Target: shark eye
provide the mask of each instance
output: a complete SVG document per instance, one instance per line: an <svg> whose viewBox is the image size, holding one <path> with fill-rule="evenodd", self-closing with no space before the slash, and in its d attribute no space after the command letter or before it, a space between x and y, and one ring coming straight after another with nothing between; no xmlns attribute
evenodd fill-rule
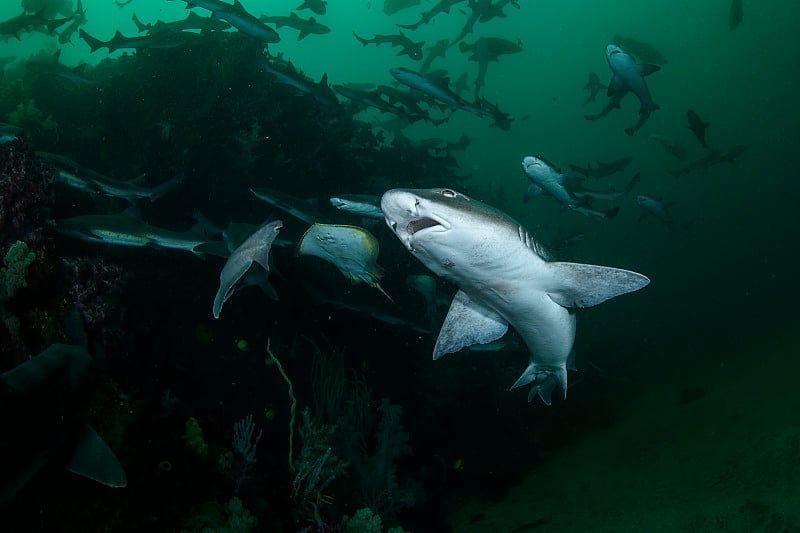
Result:
<svg viewBox="0 0 800 533"><path fill-rule="evenodd" d="M441 191L442 195L447 198L455 198L456 196L456 192L452 190L448 189L445 189Z"/></svg>
<svg viewBox="0 0 800 533"><path fill-rule="evenodd" d="M419 199L415 199L415 207L417 207L421 204L420 203Z"/></svg>

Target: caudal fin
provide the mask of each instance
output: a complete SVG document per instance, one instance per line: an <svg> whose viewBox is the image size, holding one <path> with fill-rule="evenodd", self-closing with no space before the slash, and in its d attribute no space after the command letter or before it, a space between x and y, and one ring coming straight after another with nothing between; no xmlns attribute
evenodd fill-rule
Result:
<svg viewBox="0 0 800 533"><path fill-rule="evenodd" d="M90 54L101 48L109 46L108 44L90 35L84 30L80 28L79 32L79 36L87 43L90 48Z"/></svg>
<svg viewBox="0 0 800 533"><path fill-rule="evenodd" d="M528 401L532 402L535 398L538 395L546 405L551 405L551 400L552 392L556 387L560 387L563 393L563 398L566 399L567 387L567 370L566 365L559 367L547 367L539 366L531 362L524 372L511 388L513 389L524 385L531 384L531 388L528 395Z"/></svg>

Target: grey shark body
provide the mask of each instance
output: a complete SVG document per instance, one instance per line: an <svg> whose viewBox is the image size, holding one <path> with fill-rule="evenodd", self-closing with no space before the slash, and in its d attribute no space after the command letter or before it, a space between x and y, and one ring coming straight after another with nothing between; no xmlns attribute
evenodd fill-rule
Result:
<svg viewBox="0 0 800 533"><path fill-rule="evenodd" d="M393 189L383 195L381 205L388 225L406 248L434 273L458 286L459 290L454 298L435 345L433 359L475 344L487 344L502 337L510 325L518 332L531 352L529 365L513 387L530 384L529 402L537 395L549 405L552 389L560 387L566 397L567 368L571 367L576 329L574 308L592 306L616 296L640 289L649 283L649 279L635 272L607 267L561 262L550 262L542 248L522 226L502 212L449 189Z"/></svg>
<svg viewBox="0 0 800 533"><path fill-rule="evenodd" d="M0 441L0 507L11 499L50 462L60 462L70 471L109 487L121 488L127 485L126 474L121 464L109 447L87 422L94 381L94 368L91 356L85 348L63 344L52 344L40 353L16 367L0 374L0 420L4 434Z"/></svg>
<svg viewBox="0 0 800 533"><path fill-rule="evenodd" d="M486 112L481 109L476 105L471 104L459 96L448 87L449 83L449 78L436 78L429 76L425 76L417 72L401 67L390 69L391 75L399 82L432 98L437 101L446 105L452 110L462 109L473 113L481 117L485 116Z"/></svg>
<svg viewBox="0 0 800 533"><path fill-rule="evenodd" d="M531 181L524 197L525 201L533 197L543 194L549 195L556 199L564 208L573 209L580 203L572 191L573 187L582 180L582 178L561 173L558 169L542 158L533 156L528 156L523 159L523 170Z"/></svg>
<svg viewBox="0 0 800 533"><path fill-rule="evenodd" d="M329 200L332 206L341 211L367 218L380 220L384 218L380 205L380 198L376 196L363 194L339 194L341 195L331 196Z"/></svg>
<svg viewBox="0 0 800 533"><path fill-rule="evenodd" d="M648 113L660 108L653 100L644 77L661 69L658 65L637 63L635 59L618 45L610 44L606 50L606 55L609 66L614 74L608 88L608 96L623 95L630 91L635 94L640 102L640 114Z"/></svg>
<svg viewBox="0 0 800 533"><path fill-rule="evenodd" d="M245 275L254 263L259 264L265 271L269 273L269 254L271 247L283 225L282 220L275 220L264 225L256 231L231 253L220 274L220 285L212 306L212 313L215 318L219 318L223 305L234 292L237 284Z"/></svg>
<svg viewBox="0 0 800 533"><path fill-rule="evenodd" d="M169 230L150 225L141 220L136 214L127 211L119 214L105 215L85 215L56 220L56 230L65 235L85 241L131 247L147 247L184 250L189 251L199 256L208 253L228 258L228 252L220 241L216 241L222 246L215 247L197 230L182 232Z"/></svg>
<svg viewBox="0 0 800 533"><path fill-rule="evenodd" d="M309 35L314 34L319 35L329 33L332 29L317 21L313 16L308 19L303 19L293 12L288 16L269 16L263 15L258 19L263 22L273 24L279 29L283 26L287 26L295 29L299 31L298 37L298 41L303 39Z"/></svg>
<svg viewBox="0 0 800 533"><path fill-rule="evenodd" d="M240 32L249 36L263 43L267 44L280 42L280 36L276 31L266 25L246 10L238 0L234 0L233 4L228 4L219 0L181 0L187 2L187 9L197 7L209 10L213 19L223 20L235 28Z"/></svg>

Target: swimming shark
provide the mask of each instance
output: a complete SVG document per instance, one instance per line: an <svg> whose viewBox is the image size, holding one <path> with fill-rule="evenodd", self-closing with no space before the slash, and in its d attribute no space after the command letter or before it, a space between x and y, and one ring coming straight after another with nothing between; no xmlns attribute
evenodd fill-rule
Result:
<svg viewBox="0 0 800 533"><path fill-rule="evenodd" d="M459 287L434 346L433 359L475 344L486 344L501 338L511 326L518 332L531 352L529 366L511 388L530 384L529 402L537 396L550 405L552 390L559 386L566 398L567 368L573 368L576 323L574 309L596 305L608 299L643 288L651 281L642 274L617 268L565 262L552 262L540 244L518 223L503 212L448 188L428 189L392 189L383 194L381 204L387 225L407 249L435 274Z"/></svg>
<svg viewBox="0 0 800 533"><path fill-rule="evenodd" d="M262 22L274 24L278 30L283 26L287 26L295 29L299 31L297 40L299 41L312 34L324 34L329 33L332 29L317 21L313 16L308 19L303 19L293 12L288 16L273 16L263 15L258 18Z"/></svg>
<svg viewBox="0 0 800 533"><path fill-rule="evenodd" d="M229 253L221 241L208 241L200 230L201 222L188 231L182 232L174 231L146 224L138 215L138 210L129 209L121 213L86 215L57 220L55 224L56 231L67 236L86 241L129 247L146 247L183 250L189 251L200 257L207 253L227 258Z"/></svg>
<svg viewBox="0 0 800 533"><path fill-rule="evenodd" d="M609 44L606 49L606 55L609 66L613 73L611 81L608 87L608 96L623 95L632 91L640 101L640 115L660 108L653 100L644 78L648 75L658 71L662 67L652 64L639 64L635 59L619 46L614 44Z"/></svg>
<svg viewBox="0 0 800 533"><path fill-rule="evenodd" d="M265 44L277 43L280 42L280 36L276 31L259 20L245 9L243 5L238 0L234 0L232 5L218 0L181 0L187 3L186 9L190 9L196 7L211 11L211 18L225 21L242 33L251 37Z"/></svg>
<svg viewBox="0 0 800 533"><path fill-rule="evenodd" d="M487 113L475 104L471 104L459 96L448 87L450 81L448 77L438 78L428 75L424 75L409 69L400 67L390 69L390 73L397 81L446 105L452 110L462 109L473 113L480 117L484 117Z"/></svg>
<svg viewBox="0 0 800 533"><path fill-rule="evenodd" d="M15 496L47 463L58 461L68 470L109 487L121 488L127 485L126 473L110 448L87 422L92 380L92 358L85 348L63 344L52 344L42 352L21 364L0 374L0 423L4 429L0 444L0 506Z"/></svg>
<svg viewBox="0 0 800 533"><path fill-rule="evenodd" d="M423 47L426 41L415 42L401 32L397 35L380 35L376 34L372 39L366 39L353 32L354 37L364 46L371 44L378 46L384 43L389 43L391 47L402 47L397 55L406 55L415 60L421 60L423 56Z"/></svg>
<svg viewBox="0 0 800 533"><path fill-rule="evenodd" d="M237 284L245 275L253 264L256 263L269 273L269 255L271 247L283 225L282 220L275 220L264 225L256 231L231 253L220 274L220 285L215 297L212 308L212 313L215 319L219 318L223 305L235 291Z"/></svg>

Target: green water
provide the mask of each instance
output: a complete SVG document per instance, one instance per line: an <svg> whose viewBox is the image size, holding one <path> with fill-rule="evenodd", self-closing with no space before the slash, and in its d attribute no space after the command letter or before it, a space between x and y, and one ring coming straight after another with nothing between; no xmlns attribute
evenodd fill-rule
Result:
<svg viewBox="0 0 800 533"><path fill-rule="evenodd" d="M729 1L519 0L520 8L506 6L507 17L477 25L465 42L492 35L520 42L524 51L490 64L482 94L515 119L509 132L490 127L490 120L459 111L438 128L420 122L404 130L411 139L441 137L454 142L464 132L473 141L466 151L455 153L466 191L512 215L543 241L582 231L587 239L571 251L570 260L626 268L646 274L653 282L646 289L582 312L578 319L578 366L589 378L570 373L575 390L545 414L541 403L525 406L523 394L506 392L528 355L503 356L516 367L469 399L460 398L458 385L443 386L454 403L465 401L481 415L459 412L459 440L425 448L411 440L429 470L445 464L449 492L440 498L452 531L510 531L527 524L530 531L790 531L800 524L796 511L797 426L796 369L798 202L797 154L800 141L798 5L774 0L744 2L744 20L733 32L728 26ZM434 1L386 17L380 1L330 0L327 15L313 15L333 31L297 41L295 29L280 29L282 42L270 45L270 52L283 54L315 80L327 73L330 83L391 83L390 67L420 65L385 45L364 47L352 36L395 33L397 23L413 23ZM520 201L529 182L519 166L526 155L541 155L563 167L633 156L631 167L606 181L620 189L637 170L642 177L634 192L673 201L672 214L683 229L672 230L650 217L639 222L640 210L631 195L618 202L620 214L608 222L562 211L551 198ZM595 71L606 85L611 76L603 51L617 34L653 44L668 61L646 80L659 108L633 137L622 131L636 122L639 105L632 95L604 120L586 121L583 114L599 112L606 100L603 90L595 103L584 104L587 75ZM106 0L86 0L86 32L101 39L134 34L133 12L145 23L185 17L184 2L137 0L121 8ZM430 383L454 373L462 355L431 363L429 340L412 333L386 337L373 331L351 341L368 345L410 374L419 372L429 379L421 395L437 396ZM552 453L506 484L492 480L495 463L503 462L486 443L471 446L465 435L478 439L494 414L505 422L491 427L498 441L532 442L539 431ZM673 139L687 148L687 161L698 160L705 153L687 127L686 111L691 108L711 124L705 135L709 145L723 151L740 144L748 148L737 160L674 178L668 171L682 166L649 136L656 133ZM60 49L56 39L36 32L0 42L0 57L19 56L8 72L31 56ZM430 43L459 34L466 17L463 4L407 36ZM451 80L468 71L470 96L477 67L454 47L432 67L449 71ZM63 64L97 63L109 57L103 49L92 54L77 36L60 53ZM252 14L286 15L300 2L242 0ZM0 21L20 14L16 0L0 3ZM450 186L439 175L413 176L421 186ZM394 366L375 371L377 382L392 382ZM416 515L408 529L438 531L443 526L419 527L425 521ZM281 506L281 489L271 486L271 509ZM586 497L593 499L588 511L572 512ZM145 523L150 510L125 511ZM464 473L449 468L454 458L463 459ZM382 118L372 110L356 117L376 121ZM434 412L438 420L450 416L440 404ZM215 278L211 275L204 293L213 294ZM139 76L166 76L167 72L139 72ZM699 399L681 396L701 388ZM540 496L552 486L556 497ZM459 475L469 489L458 490ZM524 504L542 498L548 505ZM285 443L283 428L274 439ZM481 492L482 483L496 490Z"/></svg>

